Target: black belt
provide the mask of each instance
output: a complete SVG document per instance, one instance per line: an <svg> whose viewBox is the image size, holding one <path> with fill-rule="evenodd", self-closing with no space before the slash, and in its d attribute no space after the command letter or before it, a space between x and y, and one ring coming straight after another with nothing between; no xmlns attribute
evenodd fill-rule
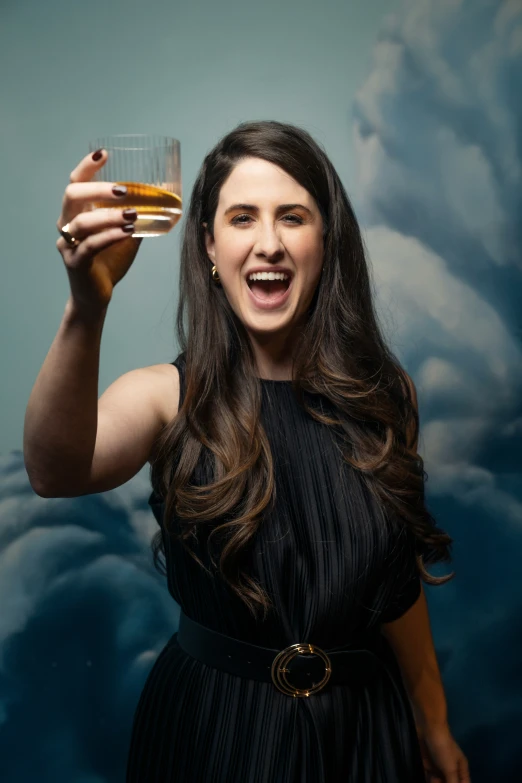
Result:
<svg viewBox="0 0 522 783"><path fill-rule="evenodd" d="M380 634L379 628L361 637L348 648L327 652L309 643L296 643L280 651L256 645L224 635L200 624L181 611L178 632L175 636L180 646L185 652L208 666L216 668L238 676L272 683L283 693L294 696L308 696L320 690L327 684L365 684L374 679L385 664L371 647L378 649ZM287 675L291 675L291 683Z"/></svg>

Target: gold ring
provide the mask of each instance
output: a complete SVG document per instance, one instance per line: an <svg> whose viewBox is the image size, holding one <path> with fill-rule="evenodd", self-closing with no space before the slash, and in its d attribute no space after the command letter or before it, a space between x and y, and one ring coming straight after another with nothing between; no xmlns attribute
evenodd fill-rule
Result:
<svg viewBox="0 0 522 783"><path fill-rule="evenodd" d="M274 685L283 693L297 697L308 696L320 690L325 686L329 679L331 674L331 661L327 654L320 648L308 643L296 643L279 652L275 657L271 669L271 674ZM286 675L290 671L286 667L289 662L298 654L304 653L311 653L319 655L322 659L325 665L325 674L322 680L318 683L314 683L312 687L308 689L301 689L297 688L288 682Z"/></svg>
<svg viewBox="0 0 522 783"><path fill-rule="evenodd" d="M77 247L80 243L80 241L69 233L69 223L68 223L59 229L60 233L64 238L69 245L73 247Z"/></svg>

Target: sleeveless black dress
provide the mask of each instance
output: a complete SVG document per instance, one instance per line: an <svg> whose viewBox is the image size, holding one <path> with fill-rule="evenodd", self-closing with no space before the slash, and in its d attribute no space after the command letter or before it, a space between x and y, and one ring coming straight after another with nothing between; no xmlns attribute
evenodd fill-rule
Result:
<svg viewBox="0 0 522 783"><path fill-rule="evenodd" d="M249 555L248 568L269 594L276 608L258 623L224 582L207 574L176 539L166 536L162 523L162 499L153 492L148 501L164 535L169 592L189 617L224 634L278 650L297 642L310 642L328 652L348 644L355 634L400 617L420 596L420 582L414 556L414 540L402 525L384 535L380 510L355 471L342 460L330 428L313 420L296 401L289 381L263 381L262 420L273 450L277 502L260 527ZM424 783L425 777L411 708L391 646L378 634L387 668L368 685L329 685L307 697L293 697L280 692L273 684L246 679L209 667L187 655L178 645L175 632L159 655L148 676L135 712L127 764L126 783ZM184 353L173 362L180 372L181 404L184 392ZM206 480L205 460L195 478ZM204 549L191 545L206 564Z"/></svg>

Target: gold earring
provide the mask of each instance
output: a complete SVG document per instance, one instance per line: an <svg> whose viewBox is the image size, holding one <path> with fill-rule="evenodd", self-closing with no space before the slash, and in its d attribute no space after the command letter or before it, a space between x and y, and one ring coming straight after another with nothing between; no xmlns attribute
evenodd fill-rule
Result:
<svg viewBox="0 0 522 783"><path fill-rule="evenodd" d="M219 282L220 280L216 265L214 264L212 268L212 278L213 278L215 282Z"/></svg>

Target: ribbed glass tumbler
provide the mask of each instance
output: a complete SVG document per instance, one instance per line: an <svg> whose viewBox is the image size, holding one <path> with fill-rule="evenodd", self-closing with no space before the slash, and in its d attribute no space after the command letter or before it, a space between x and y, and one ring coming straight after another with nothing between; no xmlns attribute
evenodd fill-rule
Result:
<svg viewBox="0 0 522 783"><path fill-rule="evenodd" d="M121 210L122 206L135 208L138 214L133 237L152 237L164 235L170 231L181 218L182 208L180 142L175 138L143 134L124 134L101 137L89 143L90 152L103 148L108 152L107 163L95 173L94 180L113 182L127 186L127 195L119 200L116 208L114 201L102 201L92 204L92 208L106 207Z"/></svg>

